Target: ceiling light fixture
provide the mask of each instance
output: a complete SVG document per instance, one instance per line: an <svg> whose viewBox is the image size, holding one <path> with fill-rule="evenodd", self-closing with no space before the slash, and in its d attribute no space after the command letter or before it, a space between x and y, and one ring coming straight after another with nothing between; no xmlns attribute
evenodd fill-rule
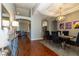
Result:
<svg viewBox="0 0 79 59"><path fill-rule="evenodd" d="M57 18L57 20L62 21L60 20L64 20L65 16L64 18L64 14L63 16L62 13L61 9L62 9L60 6L59 11L60 14Z"/></svg>

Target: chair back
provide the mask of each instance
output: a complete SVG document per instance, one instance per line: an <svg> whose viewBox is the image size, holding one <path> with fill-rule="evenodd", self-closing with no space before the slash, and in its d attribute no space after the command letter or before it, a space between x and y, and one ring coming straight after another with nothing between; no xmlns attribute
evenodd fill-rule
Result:
<svg viewBox="0 0 79 59"><path fill-rule="evenodd" d="M61 31L58 31L58 36L62 35Z"/></svg>
<svg viewBox="0 0 79 59"><path fill-rule="evenodd" d="M44 35L46 39L50 39L50 32L49 31L45 31Z"/></svg>
<svg viewBox="0 0 79 59"><path fill-rule="evenodd" d="M67 36L69 35L69 31L63 31L63 33L66 37Z"/></svg>
<svg viewBox="0 0 79 59"><path fill-rule="evenodd" d="M52 33L52 38L54 36L54 32L52 30L51 35Z"/></svg>
<svg viewBox="0 0 79 59"><path fill-rule="evenodd" d="M78 33L76 41L76 45L77 43L79 46L79 31Z"/></svg>
<svg viewBox="0 0 79 59"><path fill-rule="evenodd" d="M50 35L49 31L45 31L45 35L48 36Z"/></svg>
<svg viewBox="0 0 79 59"><path fill-rule="evenodd" d="M55 36L58 37L58 31L52 31L52 36L55 37Z"/></svg>
<svg viewBox="0 0 79 59"><path fill-rule="evenodd" d="M22 31L21 34L21 36L26 36L26 32Z"/></svg>
<svg viewBox="0 0 79 59"><path fill-rule="evenodd" d="M54 32L52 32L52 36L53 42L57 43L59 39L58 34L58 32L56 31Z"/></svg>

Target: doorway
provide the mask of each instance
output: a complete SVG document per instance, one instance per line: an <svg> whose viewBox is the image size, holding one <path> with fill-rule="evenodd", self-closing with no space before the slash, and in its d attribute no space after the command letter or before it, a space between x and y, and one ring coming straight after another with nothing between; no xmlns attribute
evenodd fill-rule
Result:
<svg viewBox="0 0 79 59"><path fill-rule="evenodd" d="M18 31L22 32L26 32L27 34L27 36L30 40L31 38L31 21L30 20L22 19L17 19L19 23L19 27Z"/></svg>

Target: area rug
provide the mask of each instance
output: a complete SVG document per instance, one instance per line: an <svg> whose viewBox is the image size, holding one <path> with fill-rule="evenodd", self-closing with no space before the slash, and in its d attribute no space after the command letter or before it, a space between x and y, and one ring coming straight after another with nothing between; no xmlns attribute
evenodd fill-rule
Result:
<svg viewBox="0 0 79 59"><path fill-rule="evenodd" d="M42 43L42 44L50 49L56 53L60 56L78 56L79 55L78 51L75 50L71 48L68 48L64 49L58 45L57 45L51 41L45 40L39 42Z"/></svg>

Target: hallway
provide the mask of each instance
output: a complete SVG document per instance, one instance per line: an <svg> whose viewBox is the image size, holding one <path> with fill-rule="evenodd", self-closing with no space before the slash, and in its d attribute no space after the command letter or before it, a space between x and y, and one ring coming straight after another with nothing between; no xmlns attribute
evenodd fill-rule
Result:
<svg viewBox="0 0 79 59"><path fill-rule="evenodd" d="M25 44L19 36L19 45L18 56L59 56L57 54L49 49L43 45L38 41L34 40L35 41L30 41L28 37L25 42Z"/></svg>

